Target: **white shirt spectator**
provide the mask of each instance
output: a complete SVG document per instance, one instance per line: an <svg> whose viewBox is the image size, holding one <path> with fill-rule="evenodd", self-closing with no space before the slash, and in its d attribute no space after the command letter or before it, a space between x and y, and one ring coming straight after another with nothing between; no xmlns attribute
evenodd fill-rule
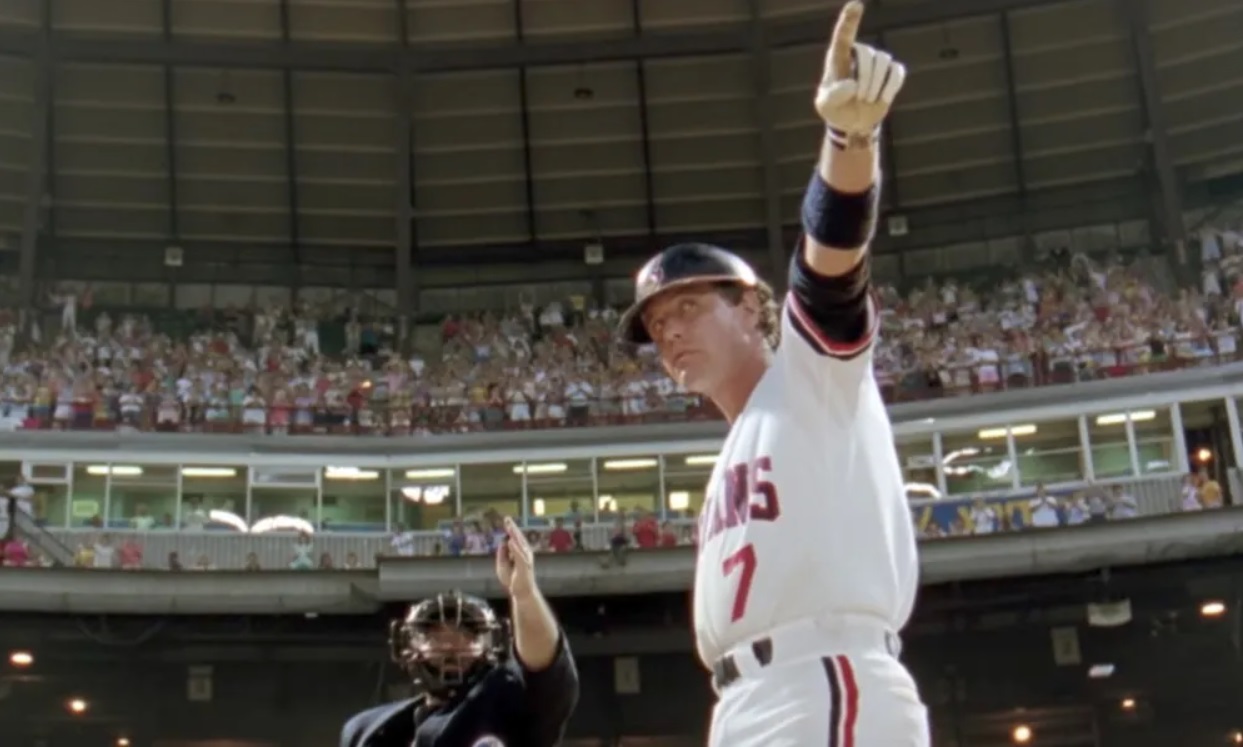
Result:
<svg viewBox="0 0 1243 747"><path fill-rule="evenodd" d="M1032 511L1032 526L1043 528L1059 527L1060 521L1057 501L1054 497L1045 495L1034 498L1030 504Z"/></svg>
<svg viewBox="0 0 1243 747"><path fill-rule="evenodd" d="M403 557L411 557L415 555L417 537L413 531L395 533L391 540L391 546L394 554Z"/></svg>
<svg viewBox="0 0 1243 747"><path fill-rule="evenodd" d="M972 508L970 515L973 527L973 533L978 535L994 533L998 528L999 521L997 512L994 507L987 505L979 505Z"/></svg>
<svg viewBox="0 0 1243 747"><path fill-rule="evenodd" d="M93 566L98 569L109 569L114 567L116 563L115 548L109 541L101 539L95 543L93 557Z"/></svg>

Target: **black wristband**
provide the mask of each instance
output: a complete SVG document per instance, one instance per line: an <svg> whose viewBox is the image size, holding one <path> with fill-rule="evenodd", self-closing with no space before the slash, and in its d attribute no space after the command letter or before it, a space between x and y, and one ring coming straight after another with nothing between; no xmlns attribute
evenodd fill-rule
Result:
<svg viewBox="0 0 1243 747"><path fill-rule="evenodd" d="M875 232L878 215L879 188L875 184L863 193L851 194L835 190L822 179L817 171L813 171L802 205L801 217L803 229L807 236L824 246L846 250L860 249L871 240Z"/></svg>

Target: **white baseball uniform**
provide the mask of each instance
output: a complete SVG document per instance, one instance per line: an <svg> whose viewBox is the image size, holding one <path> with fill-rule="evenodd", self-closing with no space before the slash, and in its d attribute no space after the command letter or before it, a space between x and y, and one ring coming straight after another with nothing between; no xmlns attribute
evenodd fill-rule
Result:
<svg viewBox="0 0 1243 747"><path fill-rule="evenodd" d="M782 340L771 364L732 427L709 482L700 522L700 544L694 590L695 627L699 656L710 669L730 671L737 679L720 687L710 729L709 747L926 747L929 743L927 714L912 678L897 657L897 634L910 617L918 584L916 545L888 416L873 375L871 348L878 318L873 307L870 331L857 344L845 346L827 340L790 293L782 313Z"/></svg>

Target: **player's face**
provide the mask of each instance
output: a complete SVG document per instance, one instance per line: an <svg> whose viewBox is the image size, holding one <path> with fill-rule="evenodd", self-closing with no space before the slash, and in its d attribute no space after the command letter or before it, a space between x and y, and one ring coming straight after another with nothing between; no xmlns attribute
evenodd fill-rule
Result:
<svg viewBox="0 0 1243 747"><path fill-rule="evenodd" d="M439 667L443 673L451 676L461 674L470 662L482 655L482 644L478 637L470 632L453 626L437 626L426 631L420 635L416 645L420 653Z"/></svg>
<svg viewBox="0 0 1243 747"><path fill-rule="evenodd" d="M743 348L748 345L756 332L756 310L750 298L738 304L730 303L715 287L704 285L675 290L653 299L644 311L643 318L649 334L656 343L664 368L671 378L689 391L712 396L722 383L730 378Z"/></svg>

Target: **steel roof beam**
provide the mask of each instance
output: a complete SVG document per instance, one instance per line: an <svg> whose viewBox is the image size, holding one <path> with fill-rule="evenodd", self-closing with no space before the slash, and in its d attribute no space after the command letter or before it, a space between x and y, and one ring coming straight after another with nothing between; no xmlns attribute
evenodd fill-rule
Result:
<svg viewBox="0 0 1243 747"><path fill-rule="evenodd" d="M54 60L100 61L228 67L321 69L343 71L396 71L403 63L423 72L568 64L624 59L739 53L751 51L753 40L752 23L717 24L709 29L679 32L654 32L637 36L586 38L563 42L467 44L421 44L414 48L395 43L366 45L291 41L279 44L148 38L96 38L75 34L55 34L50 42ZM1048 0L956 0L952 3L928 2L910 6L874 5L865 16L863 34L872 36L885 31L1050 4ZM809 23L805 17L794 21L764 22L764 32L771 48L826 42L834 19L827 14L823 24ZM0 54L33 55L42 43L37 33L6 28L0 31Z"/></svg>

